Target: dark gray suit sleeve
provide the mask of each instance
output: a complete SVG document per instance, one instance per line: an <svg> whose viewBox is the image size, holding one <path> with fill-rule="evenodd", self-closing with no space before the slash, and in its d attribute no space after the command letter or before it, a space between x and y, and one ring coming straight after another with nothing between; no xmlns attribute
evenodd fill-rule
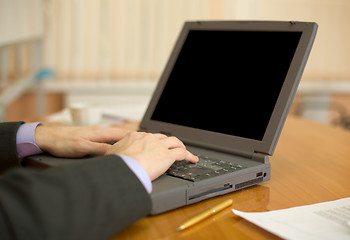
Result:
<svg viewBox="0 0 350 240"><path fill-rule="evenodd" d="M78 163L60 167L56 167L45 170L39 170L27 168L15 168L0 175L0 239L105 239L112 236L141 217L145 216L150 212L151 206L150 197L141 183L119 156L101 156ZM6 169L14 165L18 165L15 136L20 123L13 123L0 126L0 156L0 166L5 166L1 169Z"/></svg>
<svg viewBox="0 0 350 240"><path fill-rule="evenodd" d="M118 156L101 156L84 162L61 167L55 167L47 170L17 169L4 174L0 179L0 239L105 239L112 236L141 217L145 216L150 212L151 206L150 196L138 179Z"/></svg>
<svg viewBox="0 0 350 240"><path fill-rule="evenodd" d="M19 164L17 152L16 141L16 137L17 131L20 126L24 122L3 122L5 123L0 123L0 173L11 167L18 166Z"/></svg>

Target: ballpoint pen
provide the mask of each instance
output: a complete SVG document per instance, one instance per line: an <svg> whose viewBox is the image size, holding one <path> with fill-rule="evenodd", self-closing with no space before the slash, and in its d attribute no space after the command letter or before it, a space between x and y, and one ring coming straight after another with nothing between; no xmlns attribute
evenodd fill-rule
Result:
<svg viewBox="0 0 350 240"><path fill-rule="evenodd" d="M232 205L232 199L228 199L216 205L197 215L191 218L182 224L177 228L177 231L181 231L195 224L212 215L218 212L231 205Z"/></svg>

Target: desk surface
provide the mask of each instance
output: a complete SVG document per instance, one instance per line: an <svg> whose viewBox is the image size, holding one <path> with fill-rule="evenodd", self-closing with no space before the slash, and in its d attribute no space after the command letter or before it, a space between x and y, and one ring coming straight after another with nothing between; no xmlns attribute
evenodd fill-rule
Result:
<svg viewBox="0 0 350 240"><path fill-rule="evenodd" d="M227 198L233 198L233 208L244 211L267 211L339 199L345 197L350 197L350 132L334 127L291 117L287 120L274 154L271 158L271 180L256 186L204 201L193 205L180 208L160 215L146 217L138 221L118 234L111 239L140 239L144 240L167 239L278 239L278 237L264 230L233 214L230 207L219 213L186 230L179 232L175 230L178 226L189 218L222 201ZM132 125L127 127L132 128Z"/></svg>

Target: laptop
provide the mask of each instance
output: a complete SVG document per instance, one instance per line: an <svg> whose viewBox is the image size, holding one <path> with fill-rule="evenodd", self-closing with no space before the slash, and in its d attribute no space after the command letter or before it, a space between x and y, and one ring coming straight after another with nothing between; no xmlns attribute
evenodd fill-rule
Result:
<svg viewBox="0 0 350 240"><path fill-rule="evenodd" d="M164 174L153 182L153 191L151 195L153 208L151 214L157 214L261 183L270 179L271 172L269 158L274 151L313 44L318 24L310 22L250 21L198 21L185 23L158 83L140 125L140 130L177 137L186 144L187 149L198 156L200 161L195 164L184 161L178 161ZM52 157L46 160L35 155L32 159L54 165L58 160Z"/></svg>

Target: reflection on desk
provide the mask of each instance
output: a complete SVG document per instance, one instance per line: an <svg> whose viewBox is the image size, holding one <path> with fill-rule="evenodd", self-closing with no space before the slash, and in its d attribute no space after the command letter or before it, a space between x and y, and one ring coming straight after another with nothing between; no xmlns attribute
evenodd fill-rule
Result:
<svg viewBox="0 0 350 240"><path fill-rule="evenodd" d="M275 152L271 160L271 180L255 186L188 206L159 215L146 217L138 221L118 234L111 239L192 239L279 239L278 237L233 214L229 207L221 212L182 232L177 232L175 228L191 217L228 198L232 198L234 208L243 211L253 212L274 210L339 199L345 197L350 197L350 132L342 129L296 118L289 117L286 123ZM128 125L129 130L131 125Z"/></svg>

